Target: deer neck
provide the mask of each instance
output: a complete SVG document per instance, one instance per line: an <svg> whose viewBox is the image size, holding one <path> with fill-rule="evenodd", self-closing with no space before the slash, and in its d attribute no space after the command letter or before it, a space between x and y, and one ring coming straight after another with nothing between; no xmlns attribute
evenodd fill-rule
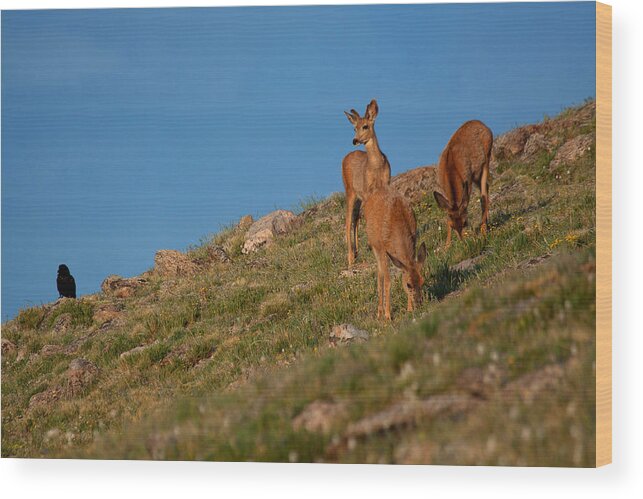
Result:
<svg viewBox="0 0 643 499"><path fill-rule="evenodd" d="M386 169L386 159L379 148L377 139L374 135L365 145L367 157L367 166L366 170L367 188L368 192L372 192L379 189L383 188L388 182L385 175Z"/></svg>
<svg viewBox="0 0 643 499"><path fill-rule="evenodd" d="M380 148L375 134L365 145L367 156L369 166L376 168L381 168L384 166L385 160Z"/></svg>

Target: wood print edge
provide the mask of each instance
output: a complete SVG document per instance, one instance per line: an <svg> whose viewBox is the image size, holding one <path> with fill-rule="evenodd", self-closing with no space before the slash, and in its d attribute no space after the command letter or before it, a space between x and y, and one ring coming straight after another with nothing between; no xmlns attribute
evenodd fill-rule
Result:
<svg viewBox="0 0 643 499"><path fill-rule="evenodd" d="M596 2L596 214L597 236L596 273L596 443L596 467L612 463L612 290L611 286L612 248L611 226L612 154L612 12L611 6Z"/></svg>

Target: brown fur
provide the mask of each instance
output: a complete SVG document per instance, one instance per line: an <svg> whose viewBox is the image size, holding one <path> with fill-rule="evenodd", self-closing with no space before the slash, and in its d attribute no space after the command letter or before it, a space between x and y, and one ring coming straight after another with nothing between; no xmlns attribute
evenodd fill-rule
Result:
<svg viewBox="0 0 643 499"><path fill-rule="evenodd" d="M463 228L467 225L467 212L471 191L474 184L478 187L481 193L480 201L482 210L482 217L480 230L482 234L486 234L488 221L489 203L488 188L489 166L493 141L493 136L491 130L479 120L465 122L453 135L441 155L437 172L438 185L442 192L434 191L434 196L439 206L447 212L447 248L451 243L452 230L456 230L461 240Z"/></svg>
<svg viewBox="0 0 643 499"><path fill-rule="evenodd" d="M378 319L384 314L386 319L391 319L390 306L390 277L388 265L388 258L399 268L403 271L403 287L407 295L407 310L412 311L415 304L422 304L422 286L424 282L421 269L426 257L426 246L422 244L416 257L415 251L416 241L416 220L413 212L405 199L388 186L384 186L372 192L367 198L364 204L364 213L369 244L374 252L377 261L378 271L377 283L378 287Z"/></svg>
<svg viewBox="0 0 643 499"><path fill-rule="evenodd" d="M363 118L354 109L345 113L355 130L353 145L364 144L367 151L354 151L345 156L342 162L342 176L346 193L346 213L345 234L348 251L348 266L352 265L357 256L358 246L358 227L360 215L360 205L368 198L369 193L390 183L390 165L386 157L380 150L374 128L374 123L378 113L377 101L372 100L367 107Z"/></svg>

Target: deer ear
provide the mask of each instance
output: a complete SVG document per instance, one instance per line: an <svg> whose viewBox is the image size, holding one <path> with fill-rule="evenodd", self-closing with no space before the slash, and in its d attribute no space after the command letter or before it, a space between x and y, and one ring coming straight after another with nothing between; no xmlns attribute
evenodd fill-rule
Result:
<svg viewBox="0 0 643 499"><path fill-rule="evenodd" d="M469 182L465 181L463 184L463 191L461 200L458 206L458 209L461 210L464 206L468 205L470 194L469 186Z"/></svg>
<svg viewBox="0 0 643 499"><path fill-rule="evenodd" d="M424 242L423 242L420 247L417 254L417 262L421 265L423 265L426 259L427 253L426 246Z"/></svg>
<svg viewBox="0 0 643 499"><path fill-rule="evenodd" d="M387 252L388 257L389 257L394 265L400 269L404 271L407 271L407 269L405 265L399 260Z"/></svg>
<svg viewBox="0 0 643 499"><path fill-rule="evenodd" d="M355 125L356 123L356 119L355 115L352 114L352 111L355 111L351 109L351 113L344 111L344 113L348 119L351 124Z"/></svg>
<svg viewBox="0 0 643 499"><path fill-rule="evenodd" d="M439 192L434 190L433 194L438 206L444 210L449 210L450 208L450 204L446 198Z"/></svg>
<svg viewBox="0 0 643 499"><path fill-rule="evenodd" d="M378 114L379 109L377 103L375 99L373 99L368 105L366 109L366 111L364 117L370 121L374 121Z"/></svg>

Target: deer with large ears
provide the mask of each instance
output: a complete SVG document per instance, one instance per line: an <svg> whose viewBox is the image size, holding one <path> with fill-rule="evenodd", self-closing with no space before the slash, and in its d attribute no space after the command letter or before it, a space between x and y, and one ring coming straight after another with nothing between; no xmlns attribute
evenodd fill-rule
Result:
<svg viewBox="0 0 643 499"><path fill-rule="evenodd" d="M480 230L482 234L486 234L488 221L489 205L488 187L489 169L493 140L493 135L490 129L480 121L474 120L465 123L453 134L441 155L438 166L437 179L441 191L434 191L434 196L438 206L447 212L447 237L446 246L450 247L452 230L456 231L459 237L463 239L463 230L467 225L467 211L472 188L474 184L479 188L481 195L480 199L482 215Z"/></svg>
<svg viewBox="0 0 643 499"><path fill-rule="evenodd" d="M353 109L345 114L355 130L353 145L364 144L366 151L354 151L345 156L342 162L342 176L346 194L346 211L345 234L348 251L348 266L352 265L357 257L358 247L358 228L361 206L371 192L390 183L390 165L387 158L380 150L375 132L374 125L379 109L376 101L372 100L367 106L364 116L360 117L359 113Z"/></svg>
<svg viewBox="0 0 643 499"><path fill-rule="evenodd" d="M425 243L421 245L416 254L417 226L414 214L406 200L389 186L384 186L370 193L364 204L364 214L368 240L377 260L378 318L383 315L387 320L391 320L390 303L390 277L388 263L389 258L395 266L401 269L403 274L402 278L403 288L407 295L407 310L412 311L414 306L422 303L422 288L424 281L422 269L427 253Z"/></svg>

